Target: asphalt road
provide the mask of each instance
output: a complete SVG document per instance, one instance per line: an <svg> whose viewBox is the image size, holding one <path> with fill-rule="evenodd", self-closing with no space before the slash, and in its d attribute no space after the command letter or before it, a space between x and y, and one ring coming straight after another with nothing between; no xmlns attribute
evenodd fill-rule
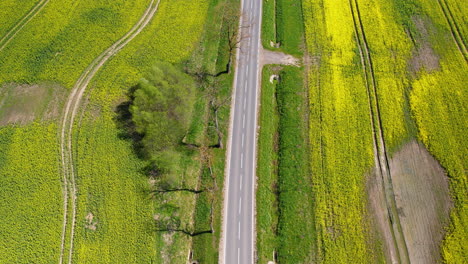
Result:
<svg viewBox="0 0 468 264"><path fill-rule="evenodd" d="M255 184L257 117L258 101L260 85L260 67L259 62L262 4L262 0L242 0L241 8L242 12L241 25L241 32L242 40L237 56L237 65L235 75L233 105L231 111L230 141L228 147L228 153L227 174L224 210L223 245L220 262L227 264L241 263L248 264L254 263L255 242Z"/></svg>

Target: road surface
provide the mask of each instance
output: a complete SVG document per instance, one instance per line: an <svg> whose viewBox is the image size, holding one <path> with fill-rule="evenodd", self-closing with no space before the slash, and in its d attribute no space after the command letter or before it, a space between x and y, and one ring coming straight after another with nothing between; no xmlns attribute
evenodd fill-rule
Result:
<svg viewBox="0 0 468 264"><path fill-rule="evenodd" d="M255 242L255 189L257 114L260 79L260 67L259 62L262 4L262 0L242 0L241 36L244 36L237 54L237 65L235 74L233 102L231 112L231 119L227 161L227 175L225 191L223 241L220 257L220 263L229 264L249 264L254 263Z"/></svg>

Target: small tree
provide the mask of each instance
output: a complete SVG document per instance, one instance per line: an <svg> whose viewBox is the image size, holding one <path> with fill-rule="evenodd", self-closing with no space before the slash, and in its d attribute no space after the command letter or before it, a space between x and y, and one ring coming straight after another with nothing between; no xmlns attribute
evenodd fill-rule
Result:
<svg viewBox="0 0 468 264"><path fill-rule="evenodd" d="M160 62L155 65L150 73L140 81L134 93L134 99L133 103L130 107L130 111L138 133L143 135L142 143L146 154L151 158L158 152L168 149L175 146L180 142L184 135L188 126L192 112L194 96L194 83L190 76L182 72L169 63Z"/></svg>
<svg viewBox="0 0 468 264"><path fill-rule="evenodd" d="M224 32L227 43L227 47L229 54L228 62L226 66L226 73L231 73L232 63L233 62L236 49L240 48L240 43L245 39L249 38L250 36L247 29L250 28L251 24L247 19L247 15L242 15L237 4L233 2L228 1L224 3L219 5L218 8L222 9L223 32ZM239 21L240 17L243 21L240 27L239 25Z"/></svg>

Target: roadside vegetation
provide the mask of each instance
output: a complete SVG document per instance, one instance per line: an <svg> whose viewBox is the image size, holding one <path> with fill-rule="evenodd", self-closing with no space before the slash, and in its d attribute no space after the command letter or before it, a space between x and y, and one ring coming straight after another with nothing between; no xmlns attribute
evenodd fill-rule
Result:
<svg viewBox="0 0 468 264"><path fill-rule="evenodd" d="M273 260L281 262L306 263L311 262L314 258L314 244L315 240L313 208L310 193L312 185L308 171L308 160L307 123L301 121L306 118L306 94L302 87L303 69L291 66L284 67L278 66L264 68L260 123L258 167L257 215L258 229L258 254L260 261L265 262ZM280 81L273 84L268 80L272 74L279 75Z"/></svg>
<svg viewBox="0 0 468 264"><path fill-rule="evenodd" d="M260 107L259 132L257 207L257 244L259 263L264 263L271 261L282 263L309 263L315 261L315 220L313 206L313 199L311 195L312 185L309 168L309 157L308 126L306 121L308 117L307 87L304 82L305 68L292 66L275 66L266 66L263 71L262 84L262 94ZM304 36L301 3L279 0L277 1L264 1L263 36L263 47L277 51L282 51L297 56L302 56L304 52ZM273 75L277 75L277 80L270 79ZM276 45L271 45L270 41Z"/></svg>

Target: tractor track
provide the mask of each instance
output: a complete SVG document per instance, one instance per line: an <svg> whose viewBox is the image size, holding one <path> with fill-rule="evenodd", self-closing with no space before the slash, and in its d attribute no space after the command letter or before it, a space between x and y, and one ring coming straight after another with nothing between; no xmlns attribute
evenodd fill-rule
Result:
<svg viewBox="0 0 468 264"><path fill-rule="evenodd" d="M20 30L33 18L48 4L49 0L40 0L33 8L14 25L0 40L0 51L2 51L14 37Z"/></svg>
<svg viewBox="0 0 468 264"><path fill-rule="evenodd" d="M64 210L59 263L63 263L64 259L66 238L68 233L69 239L68 263L72 263L72 259L75 227L76 223L76 206L77 190L72 148L74 119L79 108L84 93L89 83L96 73L105 63L109 59L116 54L141 32L150 22L158 9L160 0L152 0L140 19L126 34L98 56L84 71L75 84L67 100L65 110L62 119L60 134L60 148L63 171L63 196L64 200L63 205ZM70 221L72 225L68 227Z"/></svg>
<svg viewBox="0 0 468 264"><path fill-rule="evenodd" d="M391 257L393 262L402 263L410 263L408 251L403 231L402 230L397 209L387 154L384 137L378 97L377 92L377 86L375 78L372 60L361 17L357 0L349 0L349 3L353 20L356 41L357 41L366 86L369 105L369 111L373 137L374 156L377 172L382 178L385 201L388 212L390 226L389 227L394 248L389 250L392 252Z"/></svg>
<svg viewBox="0 0 468 264"><path fill-rule="evenodd" d="M451 9L446 0L437 0L438 4L441 9L448 24L450 28L451 34L458 49L464 58L466 63L467 61L468 63L468 54L466 44L462 34L460 33L460 29L458 24L457 24L456 20L453 16Z"/></svg>

